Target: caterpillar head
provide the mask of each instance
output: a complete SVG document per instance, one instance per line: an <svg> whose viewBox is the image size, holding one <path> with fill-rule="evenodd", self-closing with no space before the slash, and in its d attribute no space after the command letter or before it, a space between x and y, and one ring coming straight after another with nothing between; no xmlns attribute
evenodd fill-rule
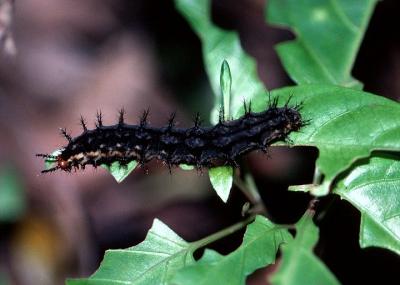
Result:
<svg viewBox="0 0 400 285"><path fill-rule="evenodd" d="M64 159L61 154L62 150L58 150L52 154L36 154L37 157L43 157L45 162L48 167L48 168L41 171L41 173L46 173L55 171L58 169L64 170L65 171L70 172L72 168L71 163Z"/></svg>
<svg viewBox="0 0 400 285"><path fill-rule="evenodd" d="M302 118L301 113L300 115L301 104L297 105L293 108L288 108L286 105L284 109L284 115L286 119L286 130L289 132L293 131L297 131L307 123Z"/></svg>

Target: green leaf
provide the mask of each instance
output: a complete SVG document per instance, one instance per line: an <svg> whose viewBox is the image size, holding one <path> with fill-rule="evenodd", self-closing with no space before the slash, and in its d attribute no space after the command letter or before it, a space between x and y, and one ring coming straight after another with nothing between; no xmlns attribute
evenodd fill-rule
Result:
<svg viewBox="0 0 400 285"><path fill-rule="evenodd" d="M215 101L214 108L211 115L211 121L217 124L220 104L220 77L221 63L225 60L229 62L232 78L232 85L231 106L230 115L234 118L238 118L243 112L242 104L243 100L253 103L253 99L258 96L263 96L265 100L267 98L264 86L257 75L255 60L245 53L242 47L237 33L221 29L213 24L211 17L209 0L175 0L176 8L186 19L200 38L202 45L206 71L215 95ZM256 104L252 104L253 107L257 108Z"/></svg>
<svg viewBox="0 0 400 285"><path fill-rule="evenodd" d="M111 166L108 166L104 164L100 165L105 169L110 172L118 183L120 183L135 169L138 164L138 162L137 161L133 161L129 162L126 166L121 166L119 162L117 161L111 164Z"/></svg>
<svg viewBox="0 0 400 285"><path fill-rule="evenodd" d="M26 207L25 193L20 181L20 177L18 177L16 172L11 169L3 169L0 175L0 222L14 222L20 218L24 214Z"/></svg>
<svg viewBox="0 0 400 285"><path fill-rule="evenodd" d="M356 165L339 184L335 192L355 206L361 213L360 243L361 247L377 246L386 248L400 254L400 170L400 165L399 156L380 154L382 155L359 161Z"/></svg>
<svg viewBox="0 0 400 285"><path fill-rule="evenodd" d="M178 166L183 170L193 170L194 168L194 166L193 165L181 164Z"/></svg>
<svg viewBox="0 0 400 285"><path fill-rule="evenodd" d="M223 166L219 167L209 168L209 175L211 183L214 189L217 193L220 198L225 202L227 201L232 187L233 179L233 167L229 166Z"/></svg>
<svg viewBox="0 0 400 285"><path fill-rule="evenodd" d="M223 108L224 120L229 120L230 115L231 95L231 91L232 79L230 69L228 62L224 60L221 66L220 79L221 95L222 93L220 105Z"/></svg>
<svg viewBox="0 0 400 285"><path fill-rule="evenodd" d="M229 166L222 166L209 169L209 173L210 181L214 189L217 193L220 198L226 203L229 196L233 181L233 168ZM220 80L221 90L221 103L220 105L223 111L224 120L230 118L230 107L231 103L230 99L231 95L231 75L230 68L228 63L225 59L221 66Z"/></svg>
<svg viewBox="0 0 400 285"><path fill-rule="evenodd" d="M311 212L307 212L296 225L296 236L292 241L287 244L282 246L282 259L277 271L273 275L270 279L273 285L311 285L315 284L334 285L339 284L338 280L335 277L323 263L313 254L313 249L317 242L319 237L319 229L313 224Z"/></svg>
<svg viewBox="0 0 400 285"><path fill-rule="evenodd" d="M289 75L297 84L323 83L358 88L362 88L361 83L351 77L350 73L363 36L377 0L270 0L266 9L268 22L272 24L288 27L297 35L295 40L279 44L276 48L283 65Z"/></svg>
<svg viewBox="0 0 400 285"><path fill-rule="evenodd" d="M291 236L286 229L272 223L262 216L257 216L254 222L247 227L243 242L239 248L225 257L212 250L206 250L203 256L199 261L192 265L184 268L177 273L172 281L172 284L180 285L203 284L225 284L234 285L245 284L246 277L257 269L264 267L274 262L276 254L280 244L290 240Z"/></svg>
<svg viewBox="0 0 400 285"><path fill-rule="evenodd" d="M341 173L347 169L357 160L363 157L368 157L373 150L400 151L400 142L399 138L400 128L400 104L394 101L368 93L347 88L319 85L302 85L302 86L279 89L272 93L272 97L277 96L282 105L294 93L293 103L303 102L301 113L304 120L311 121L298 132L291 133L290 137L295 145L317 146L319 150L319 157L315 165L325 178L319 187L314 187L314 194L323 195L327 194L335 178Z"/></svg>
<svg viewBox="0 0 400 285"><path fill-rule="evenodd" d="M150 285L155 284L168 284L173 274L182 267L192 264L194 260L192 255L193 247L185 241L159 220L155 219L151 228L146 237L145 241L137 245L126 249L110 250L106 251L104 259L98 270L89 279L68 280L67 285L107 285L133 284L137 285L142 284L146 284Z"/></svg>
<svg viewBox="0 0 400 285"><path fill-rule="evenodd" d="M57 165L57 161L47 160L45 158L45 169L47 170L56 166ZM58 149L54 151L51 154L51 156L55 156L55 157L61 154L62 150L63 149Z"/></svg>
<svg viewBox="0 0 400 285"><path fill-rule="evenodd" d="M382 150L400 152L400 143L399 139L400 127L400 105L396 102L364 92L339 87L307 85L301 87L278 90L272 94L284 101L291 94L295 94L297 102L303 101L302 116L306 119L311 119L310 124L291 136L295 145L312 145L319 148L320 155L317 161L317 167L324 176L323 184L318 187L314 185L304 186L295 190L309 190L314 194L327 194L335 181L347 169L351 168L344 182L336 184L336 192L351 203L361 211L362 217L360 236L360 243L362 247L373 246L379 246L387 248L400 253L400 220L399 180L399 161L394 159L371 158L369 163L361 166L358 160L369 156L373 150Z"/></svg>

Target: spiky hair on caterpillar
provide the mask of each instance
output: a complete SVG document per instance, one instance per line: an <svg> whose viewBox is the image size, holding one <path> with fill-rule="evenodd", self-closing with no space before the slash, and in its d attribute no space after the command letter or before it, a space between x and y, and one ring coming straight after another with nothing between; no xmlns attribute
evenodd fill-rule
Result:
<svg viewBox="0 0 400 285"><path fill-rule="evenodd" d="M46 162L55 163L55 166L41 171L43 173L52 172L57 170L70 171L74 169L84 169L86 165L98 166L103 164L109 166L116 161L123 167L133 160L142 165L153 159L157 159L165 163L169 168L183 164L192 165L199 169L227 165L237 167L238 158L254 150L266 151L269 146L278 141L288 141L288 136L292 131L297 131L307 123L302 117L300 112L302 104L290 107L288 102L282 107L277 107L277 99L273 99L264 112L252 112L251 105L244 102L244 115L234 120L224 120L224 114L221 110L218 124L208 127L202 127L199 113L195 117L193 126L189 128L179 128L175 126L175 113L172 113L166 126L156 127L149 126L148 121L149 110L144 111L138 125L130 125L125 123L124 116L125 112L123 108L119 113L118 123L114 125L104 126L101 112L97 112L96 128L88 130L85 120L81 117L80 121L84 132L73 138L62 128L61 133L67 139L68 144L60 150L58 154L37 154L38 157L44 158Z"/></svg>

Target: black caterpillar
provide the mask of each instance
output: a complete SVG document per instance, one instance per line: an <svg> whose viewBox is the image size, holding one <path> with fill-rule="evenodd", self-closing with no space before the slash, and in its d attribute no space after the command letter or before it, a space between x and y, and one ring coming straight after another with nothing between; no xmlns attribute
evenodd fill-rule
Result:
<svg viewBox="0 0 400 285"><path fill-rule="evenodd" d="M110 126L103 126L101 113L97 114L96 129L88 130L84 120L81 116L81 124L83 128L83 133L74 139L63 128L61 132L68 141L68 145L64 147L59 155L37 154L48 162L58 163L54 167L42 171L42 173L50 172L60 169L66 171L83 168L88 164L96 167L102 164L110 166L114 162L118 161L122 167L134 160L143 165L154 158L162 161L170 168L182 164L192 165L199 169L225 165L237 166L237 158L253 150L261 150L266 151L271 144L280 140L286 141L289 133L300 129L305 123L300 114L301 104L292 107L288 107L288 102L282 107L277 107L277 99L269 102L268 109L263 112L255 113L251 111L251 105L247 106L244 101L245 114L237 120L224 121L223 111L220 112L219 123L211 127L201 127L199 113L195 118L193 128L177 128L174 123L175 113L172 114L166 126L159 128L147 126L148 110L143 113L139 125L129 125L124 123L124 110L120 111L118 124Z"/></svg>

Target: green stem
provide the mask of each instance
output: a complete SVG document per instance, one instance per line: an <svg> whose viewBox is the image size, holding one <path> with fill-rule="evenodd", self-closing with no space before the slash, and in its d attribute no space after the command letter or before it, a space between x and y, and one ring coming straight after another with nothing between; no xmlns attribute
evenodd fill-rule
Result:
<svg viewBox="0 0 400 285"><path fill-rule="evenodd" d="M320 185L322 181L322 174L319 169L320 168L316 167L314 172L313 181L313 185Z"/></svg>
<svg viewBox="0 0 400 285"><path fill-rule="evenodd" d="M307 210L312 219L314 216L316 211L316 207L319 201L319 197L318 196L314 196L312 200L309 203ZM322 181L322 175L318 168L316 168L314 173L313 182L314 185L320 185Z"/></svg>
<svg viewBox="0 0 400 285"><path fill-rule="evenodd" d="M249 224L254 221L255 217L255 215L254 215L242 221L228 227L197 241L191 243L193 250L194 251L198 249L214 242L234 233L235 232L241 229Z"/></svg>
<svg viewBox="0 0 400 285"><path fill-rule="evenodd" d="M246 173L244 177L244 179L252 196L253 196L257 203L262 203L262 201L261 197L257 188L253 177L250 173Z"/></svg>
<svg viewBox="0 0 400 285"><path fill-rule="evenodd" d="M253 194L248 188L245 184L244 181L237 176L234 176L233 182L252 204L256 204L257 202L257 198L253 196Z"/></svg>
<svg viewBox="0 0 400 285"><path fill-rule="evenodd" d="M234 183L242 192L246 197L253 205L252 212L254 213L258 213L266 215L267 211L263 201L262 200L254 181L254 180L250 173L247 173L244 178L244 182L240 177L236 176L234 176Z"/></svg>

